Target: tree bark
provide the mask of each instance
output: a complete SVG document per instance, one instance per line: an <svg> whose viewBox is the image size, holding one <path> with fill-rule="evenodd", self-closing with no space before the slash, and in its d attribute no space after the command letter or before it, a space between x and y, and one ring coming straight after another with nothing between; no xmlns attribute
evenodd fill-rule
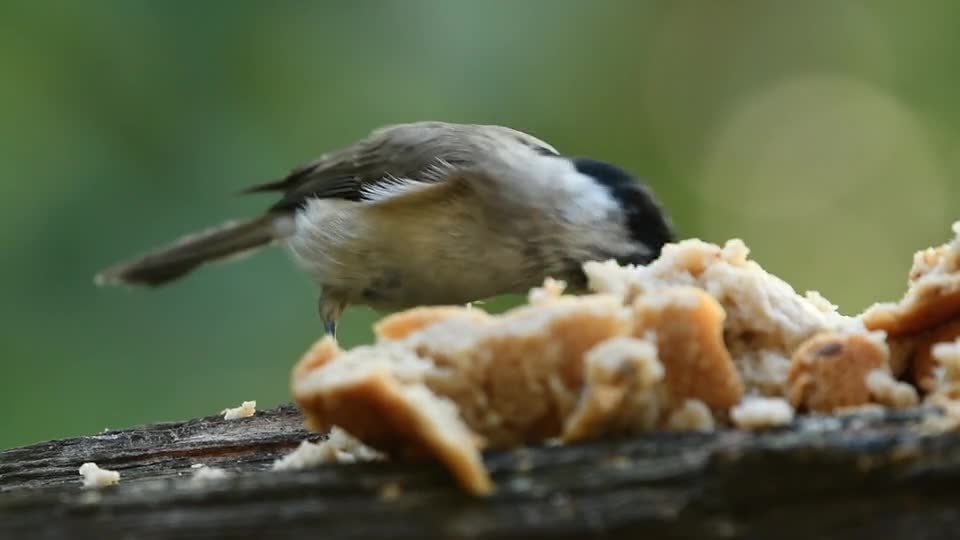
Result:
<svg viewBox="0 0 960 540"><path fill-rule="evenodd" d="M960 434L929 432L923 421L940 413L927 409L854 415L841 418L804 417L785 429L769 432L661 433L568 446L541 446L486 453L485 461L498 487L495 496L477 499L461 492L439 464L375 463L323 466L307 471L271 472L272 460L293 450L304 439L321 437L303 430L297 409L288 406L230 422L217 417L161 424L39 444L0 452L0 538L135 538L158 539L211 538L678 538L952 538L960 526ZM122 473L120 485L95 490L81 489L78 468L86 460ZM191 479L195 462L224 468L234 474L224 479L199 483Z"/></svg>

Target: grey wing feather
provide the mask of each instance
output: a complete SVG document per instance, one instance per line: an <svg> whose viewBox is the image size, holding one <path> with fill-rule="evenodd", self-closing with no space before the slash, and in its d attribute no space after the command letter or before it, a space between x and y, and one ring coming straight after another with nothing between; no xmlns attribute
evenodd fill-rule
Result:
<svg viewBox="0 0 960 540"><path fill-rule="evenodd" d="M366 200L369 193L395 185L397 181L434 183L443 181L455 171L474 167L480 154L486 153L497 140L511 139L533 148L540 153L556 155L556 150L540 140L526 134L499 126L462 125L439 122L419 122L380 128L361 141L293 170L286 177L248 189L247 192L282 191L284 196L270 209L277 211L290 211L302 206L307 200L315 198L335 198L356 201Z"/></svg>
<svg viewBox="0 0 960 540"><path fill-rule="evenodd" d="M366 139L294 170L284 178L250 188L245 192L282 191L283 196L270 210L293 210L311 198L335 198L356 201L366 200L364 194L384 183L395 183L400 179L412 182L439 182L456 166L472 161L467 147L459 144L456 137L431 137L419 130L399 129L377 131Z"/></svg>

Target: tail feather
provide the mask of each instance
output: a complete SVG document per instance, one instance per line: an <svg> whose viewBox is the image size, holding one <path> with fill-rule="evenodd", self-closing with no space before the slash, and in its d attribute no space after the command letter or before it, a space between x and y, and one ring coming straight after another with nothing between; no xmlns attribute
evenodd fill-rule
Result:
<svg viewBox="0 0 960 540"><path fill-rule="evenodd" d="M269 214L255 219L231 221L210 229L183 237L172 244L149 253L136 259L105 270L94 278L97 285L124 284L158 286L180 278L200 266L212 262L238 257L263 247L280 238L283 232L276 221L283 217Z"/></svg>

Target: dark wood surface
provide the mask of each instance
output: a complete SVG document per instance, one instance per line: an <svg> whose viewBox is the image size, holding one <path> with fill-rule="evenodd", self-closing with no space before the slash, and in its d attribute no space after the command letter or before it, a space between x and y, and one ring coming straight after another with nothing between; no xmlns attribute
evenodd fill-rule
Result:
<svg viewBox="0 0 960 540"><path fill-rule="evenodd" d="M224 421L218 417L148 426L38 444L0 452L0 539L52 538L159 539L212 538L709 538L870 538L948 538L960 536L960 434L933 434L922 427L923 418L939 413L924 409L840 418L803 418L787 429L757 434L729 430L708 434L656 434L570 446L543 446L487 453L485 459L497 484L497 495L483 500L461 493L444 469L435 464L374 463L324 466L306 471L270 472L272 460L293 450L304 438L320 438L303 430L299 413L291 407L283 407L242 420ZM120 485L98 490L81 489L78 466L87 460L122 473ZM224 480L199 483L191 479L195 462L221 467L235 473Z"/></svg>

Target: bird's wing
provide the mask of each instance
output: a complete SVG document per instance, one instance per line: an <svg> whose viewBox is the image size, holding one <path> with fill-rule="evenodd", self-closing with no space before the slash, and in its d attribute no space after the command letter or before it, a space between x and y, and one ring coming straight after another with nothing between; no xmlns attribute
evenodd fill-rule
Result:
<svg viewBox="0 0 960 540"><path fill-rule="evenodd" d="M472 164L472 150L461 138L446 136L438 130L405 125L378 130L365 139L295 169L284 178L247 189L246 192L282 191L282 197L271 209L276 210L293 210L303 205L307 200L317 198L335 198L356 201L361 201L379 197L403 184L443 181L451 170Z"/></svg>
<svg viewBox="0 0 960 540"><path fill-rule="evenodd" d="M525 134L497 126L472 126L432 122L388 126L375 131L361 141L295 169L281 179L249 188L246 192L281 191L284 195L271 209L276 210L294 210L313 198L335 198L356 201L379 199L418 184L443 182L460 172L474 169L479 155L486 151L493 129L501 134L508 132L522 143L543 148L543 153L556 153L553 149L541 141Z"/></svg>

